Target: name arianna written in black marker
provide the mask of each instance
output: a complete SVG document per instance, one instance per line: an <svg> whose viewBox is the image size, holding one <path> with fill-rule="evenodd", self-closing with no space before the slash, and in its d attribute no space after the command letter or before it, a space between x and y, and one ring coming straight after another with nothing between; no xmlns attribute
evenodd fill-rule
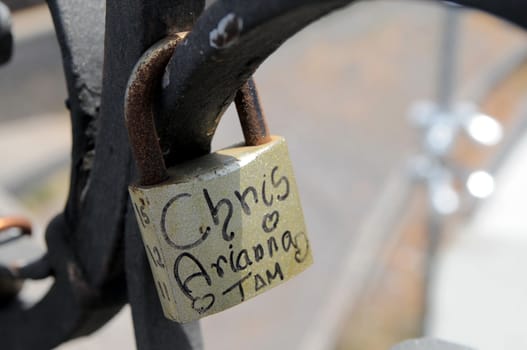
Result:
<svg viewBox="0 0 527 350"><path fill-rule="evenodd" d="M169 201L165 207L161 223L165 240L171 246L182 251L174 261L173 274L180 289L192 304L192 308L200 314L208 312L223 295L232 301L243 302L248 294L253 295L289 277L284 275L287 270L281 264L286 260L293 264L302 264L309 255L309 244L305 232L299 231L295 232L294 228L280 229L280 217L288 213L282 213L278 204L291 198L291 185L287 176L279 176L279 167L273 167L269 178L264 174L261 186L249 186L241 191L234 191L233 199L223 198L214 200L207 189L203 189L202 194L211 215L211 225L200 229L199 240L185 244L177 244L172 241L165 227L165 219L169 207L176 201L189 197L186 193L180 194ZM250 246L239 247L235 245L237 232L230 230L230 224L236 204L244 215L255 216L255 205L264 205L266 213L261 218L251 217L258 222L257 232L243 232L243 234L257 235L258 239ZM226 249L216 257L197 257L190 251L205 242L216 226L220 230ZM226 286L225 280L232 281ZM283 257L290 254L290 258ZM236 278L232 284L234 274Z"/></svg>

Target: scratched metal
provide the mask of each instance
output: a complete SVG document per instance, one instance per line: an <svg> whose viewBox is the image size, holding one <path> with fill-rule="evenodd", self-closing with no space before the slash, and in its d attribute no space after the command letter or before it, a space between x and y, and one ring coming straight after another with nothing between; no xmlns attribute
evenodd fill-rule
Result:
<svg viewBox="0 0 527 350"><path fill-rule="evenodd" d="M258 146L232 147L187 162L170 169L170 179L154 186L130 186L130 192L165 316L174 321L189 322L227 309L275 287L296 276L312 264L311 252L297 188L285 140L274 136L269 143Z"/></svg>

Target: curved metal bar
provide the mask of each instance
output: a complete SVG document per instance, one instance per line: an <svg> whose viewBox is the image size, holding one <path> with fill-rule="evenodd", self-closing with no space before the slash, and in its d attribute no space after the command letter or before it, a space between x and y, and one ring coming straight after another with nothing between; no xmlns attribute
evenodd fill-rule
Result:
<svg viewBox="0 0 527 350"><path fill-rule="evenodd" d="M254 72L260 64L286 40L311 22L335 9L354 2L353 0L267 0L264 7L260 0L227 0L217 2L206 10L184 42L176 51L167 69L165 80L169 82L163 91L162 112L158 120L158 130L163 150L169 150L165 158L168 167L179 161L209 152L211 140L221 116L234 99L235 92ZM488 0L460 0L455 2L464 5L471 6L491 12L522 25L527 26L527 6L513 0L498 1Z"/></svg>
<svg viewBox="0 0 527 350"><path fill-rule="evenodd" d="M183 327L165 320L155 304L156 293L154 283L147 281L150 274L141 242L133 239L140 237L127 200L127 186L135 176L133 170L123 118L122 103L127 80L133 66L144 50L175 28L189 29L204 7L204 0L163 0L146 2L142 0L92 0L48 0L61 46L69 95L67 104L71 111L73 131L72 166L70 192L64 213L51 222L46 233L48 252L44 261L26 271L30 275L39 276L52 270L55 280L52 288L39 303L27 310L22 303L15 301L0 308L0 326L2 330L2 347L10 349L49 349L74 337L92 332L108 321L128 300L132 305L138 349L158 349L167 344L185 349L190 349L191 335L199 340L199 327ZM104 59L105 73L103 78L103 47L105 42Z"/></svg>
<svg viewBox="0 0 527 350"><path fill-rule="evenodd" d="M268 0L263 7L261 1L253 0L232 0L217 2L207 9L197 22L193 30L175 52L173 57L167 68L165 80L169 82L163 91L163 107L158 119L158 130L168 167L184 159L192 158L210 152L210 142L218 124L220 117L233 100L237 91L263 61L287 39L308 24L331 11L347 4L351 0Z"/></svg>
<svg viewBox="0 0 527 350"><path fill-rule="evenodd" d="M125 120L132 151L139 173L139 186L148 186L158 184L167 179L168 175L155 126L155 121L153 107L154 95L158 90L164 70L178 43L183 40L188 32L183 32L169 36L157 43L143 54L134 68L127 85L124 107ZM237 92L235 100L237 109L247 145L252 146L259 145L270 140L268 128L260 106L256 89L253 79L249 79Z"/></svg>
<svg viewBox="0 0 527 350"><path fill-rule="evenodd" d="M101 103L102 85L102 71L104 44L105 0L86 1L82 0L48 0L47 2L54 22L55 28L63 59L63 65L68 95L66 105L71 113L72 135L72 149L71 178L69 195L65 210L73 222L79 215L83 200L83 195L89 185L90 172L93 164L95 141L97 133L97 123Z"/></svg>
<svg viewBox="0 0 527 350"><path fill-rule="evenodd" d="M124 109L125 118L130 144L139 173L139 184L145 186L157 184L167 179L168 175L156 132L152 104L165 67L178 43L184 38L186 32L170 36L157 43L143 54L134 68L128 82L125 96Z"/></svg>

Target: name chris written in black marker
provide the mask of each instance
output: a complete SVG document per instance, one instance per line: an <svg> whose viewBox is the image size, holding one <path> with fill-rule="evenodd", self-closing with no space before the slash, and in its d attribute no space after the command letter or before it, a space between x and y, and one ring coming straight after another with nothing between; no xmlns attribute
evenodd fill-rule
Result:
<svg viewBox="0 0 527 350"><path fill-rule="evenodd" d="M276 280L282 281L285 277L277 257L284 254L293 254L294 262L301 264L308 257L309 247L305 232L292 232L291 230L277 231L280 226L281 213L279 204L290 198L291 192L290 182L287 176L279 176L279 168L275 166L271 171L269 179L265 174L260 187L249 186L242 190L233 192L233 198L213 198L207 189L203 189L202 194L211 215L212 225L200 229L200 238L194 242L184 245L174 244L165 230L163 235L167 243L175 248L185 250L175 260L173 268L174 277L183 294L192 302L192 308L200 314L207 312L216 302L219 295L237 294L240 302L245 300L247 288L252 288L255 293L269 286ZM238 233L230 230L230 225L236 204L245 216L254 216L254 208L258 205L268 208L262 218L252 217L258 222L261 232L247 232L243 234L258 234L258 241L254 245L237 249L233 244ZM187 250L203 244L216 226L228 248L209 263L205 264ZM240 277L221 292L213 288L213 279L221 280L234 273ZM256 267L263 262L267 262L269 269ZM175 200L183 199L191 194L179 194ZM162 214L166 215L167 209ZM164 226L164 218L161 225Z"/></svg>

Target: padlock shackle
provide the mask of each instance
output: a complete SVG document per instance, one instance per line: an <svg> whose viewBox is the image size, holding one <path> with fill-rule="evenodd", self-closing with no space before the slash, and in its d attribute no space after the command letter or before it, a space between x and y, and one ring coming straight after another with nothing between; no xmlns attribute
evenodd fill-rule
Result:
<svg viewBox="0 0 527 350"><path fill-rule="evenodd" d="M271 138L267 124L260 103L254 80L252 76L238 91L234 100L247 147L248 146L257 146L269 142Z"/></svg>
<svg viewBox="0 0 527 350"><path fill-rule="evenodd" d="M157 184L167 179L168 175L166 166L155 125L153 105L154 97L160 87L166 67L176 47L186 37L186 32L170 36L157 43L144 53L134 68L129 79L125 95L124 114L131 147L139 172L139 185L145 186ZM235 102L245 140L246 146L255 146L270 141L270 136L266 121L260 105L254 81L251 77L237 92Z"/></svg>

